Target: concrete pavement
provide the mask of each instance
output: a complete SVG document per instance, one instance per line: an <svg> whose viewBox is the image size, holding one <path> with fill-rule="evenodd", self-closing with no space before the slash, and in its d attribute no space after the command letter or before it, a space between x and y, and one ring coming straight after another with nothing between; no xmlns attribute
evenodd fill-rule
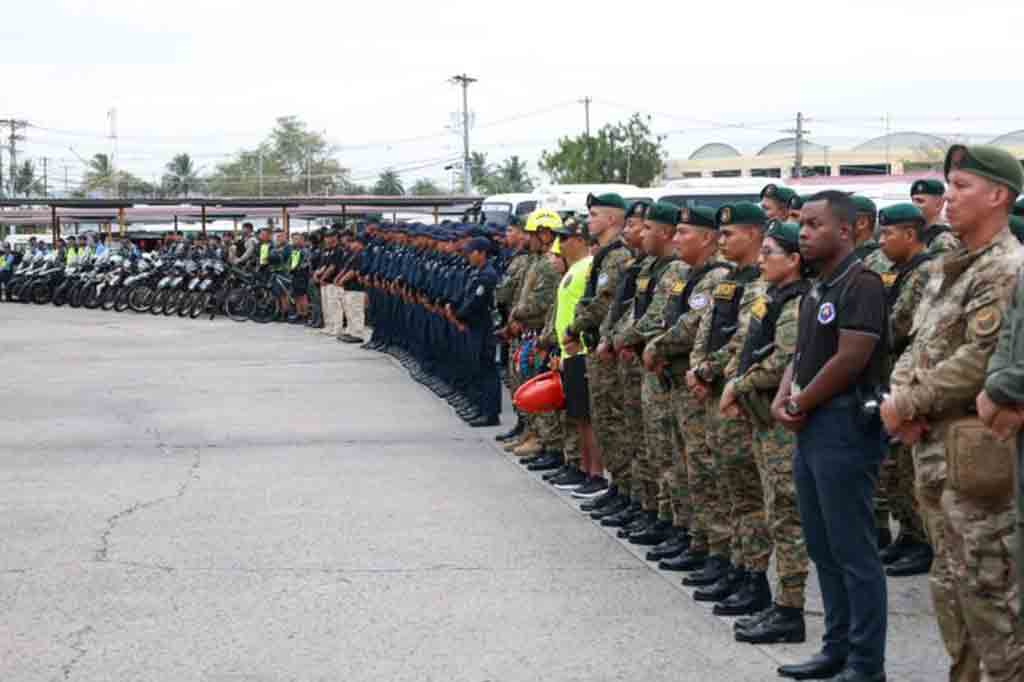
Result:
<svg viewBox="0 0 1024 682"><path fill-rule="evenodd" d="M733 643L730 624L692 601L676 576L659 572L494 447L492 430L467 429L444 404L417 385L391 360L301 328L5 304L0 309L5 374L0 401L0 679L22 682L49 680L231 680L491 680L772 681L778 662L799 660L816 650L822 618L811 617L811 641L800 646L754 647ZM889 679L915 682L942 678L945 660L928 607L926 581L893 582Z"/></svg>

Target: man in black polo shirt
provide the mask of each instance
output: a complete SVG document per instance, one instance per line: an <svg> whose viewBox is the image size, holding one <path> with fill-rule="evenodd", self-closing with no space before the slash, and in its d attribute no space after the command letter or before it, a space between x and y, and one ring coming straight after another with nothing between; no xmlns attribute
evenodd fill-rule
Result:
<svg viewBox="0 0 1024 682"><path fill-rule="evenodd" d="M857 208L846 194L827 190L811 197L801 211L800 251L803 258L819 273L801 306L797 355L787 369L772 408L773 415L786 428L797 433L794 475L808 554L816 565L825 608L825 630L823 651L804 664L781 666L779 675L796 679L832 679L843 682L884 682L887 595L884 575L878 554L872 500L883 454L880 421L863 415L862 404L883 383L886 370L887 317L885 289L880 277L867 269L854 254L853 231Z"/></svg>

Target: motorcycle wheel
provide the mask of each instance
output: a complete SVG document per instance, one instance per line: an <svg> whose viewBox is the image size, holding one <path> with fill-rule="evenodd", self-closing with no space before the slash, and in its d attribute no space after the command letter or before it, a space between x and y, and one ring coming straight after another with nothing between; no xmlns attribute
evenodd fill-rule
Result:
<svg viewBox="0 0 1024 682"><path fill-rule="evenodd" d="M165 316L171 316L176 312L184 294L179 290L173 290L169 291L164 303L163 312Z"/></svg>
<svg viewBox="0 0 1024 682"><path fill-rule="evenodd" d="M67 295L68 303L72 308L79 308L82 306L83 298L82 296L84 287L83 287L82 283L75 283Z"/></svg>
<svg viewBox="0 0 1024 682"><path fill-rule="evenodd" d="M262 324L271 322L277 318L278 314L278 302L271 291L266 289L258 289L254 294L254 306L249 318L253 321Z"/></svg>
<svg viewBox="0 0 1024 682"><path fill-rule="evenodd" d="M67 303L67 294L70 285L66 283L61 283L54 291L51 298L54 305L60 307Z"/></svg>
<svg viewBox="0 0 1024 682"><path fill-rule="evenodd" d="M231 290L225 300L224 307L225 314L233 320L237 322L244 322L249 320L255 304L255 300L249 290L242 288Z"/></svg>
<svg viewBox="0 0 1024 682"><path fill-rule="evenodd" d="M149 312L154 315L158 315L162 313L169 293L169 291L165 289L156 292L149 308Z"/></svg>
<svg viewBox="0 0 1024 682"><path fill-rule="evenodd" d="M113 309L117 312L123 312L130 307L129 297L130 298L131 289L122 286L116 289L113 298ZM104 307L106 309L105 304Z"/></svg>
<svg viewBox="0 0 1024 682"><path fill-rule="evenodd" d="M102 302L101 294L96 283L89 283L83 287L82 300L83 307L87 309L97 309Z"/></svg>
<svg viewBox="0 0 1024 682"><path fill-rule="evenodd" d="M182 294L179 299L177 310L177 313L180 318L184 318L188 316L195 301L196 296L195 292L188 292Z"/></svg>
<svg viewBox="0 0 1024 682"><path fill-rule="evenodd" d="M128 304L131 309L138 313L146 312L149 308L152 302L153 296L153 292L151 288L145 285L132 287L128 295Z"/></svg>
<svg viewBox="0 0 1024 682"><path fill-rule="evenodd" d="M53 291L47 282L38 282L31 288L31 299L35 304L44 305L50 303L53 296Z"/></svg>
<svg viewBox="0 0 1024 682"><path fill-rule="evenodd" d="M210 308L213 295L208 292L197 292L195 295L195 299L190 309L189 313L190 319L197 319Z"/></svg>

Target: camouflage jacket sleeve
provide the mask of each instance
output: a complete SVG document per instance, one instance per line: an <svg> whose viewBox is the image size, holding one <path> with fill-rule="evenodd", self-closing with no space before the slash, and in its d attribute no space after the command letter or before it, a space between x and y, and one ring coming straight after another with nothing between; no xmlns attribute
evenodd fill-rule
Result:
<svg viewBox="0 0 1024 682"><path fill-rule="evenodd" d="M597 284L594 296L581 299L575 309L574 318L567 331L572 337L590 330L597 332L614 301L618 285L624 272L632 261L632 256L627 248L621 247L608 252L602 261L600 271L597 276Z"/></svg>
<svg viewBox="0 0 1024 682"><path fill-rule="evenodd" d="M1004 230L993 245L980 255L967 254L963 250L950 254L940 262L945 277L958 280L949 285L933 276L930 280L921 307L928 306L927 313L916 317L914 344L906 354L909 371L899 375L900 384L893 383L896 408L905 419L936 416L968 411L984 385L989 359L994 352L1023 259L1020 247L1008 230Z"/></svg>
<svg viewBox="0 0 1024 682"><path fill-rule="evenodd" d="M793 359L796 351L799 322L799 310L802 298L798 297L786 302L776 322L773 352L762 360L753 364L734 384L734 391L741 395L757 391L773 391L778 388L786 368Z"/></svg>
<svg viewBox="0 0 1024 682"><path fill-rule="evenodd" d="M665 311L667 304L675 289L684 284L685 270L685 264L680 261L670 263L658 281L649 306L640 319L634 321L632 325L621 332L622 342L624 346L646 345L647 341L664 332L667 326L665 319Z"/></svg>
<svg viewBox="0 0 1024 682"><path fill-rule="evenodd" d="M524 253L514 255L510 261L503 277L495 289L495 301L499 307L509 308L516 303L516 298L524 279L529 263L529 256Z"/></svg>
<svg viewBox="0 0 1024 682"><path fill-rule="evenodd" d="M717 363L721 361L718 356L728 353L724 368L721 373L727 380L734 378L738 370L740 356L745 343L750 324L752 310L754 303L764 296L767 288L763 279L759 279L745 286L741 302L737 331L726 345L717 353L713 354L712 368L718 376Z"/></svg>
<svg viewBox="0 0 1024 682"><path fill-rule="evenodd" d="M729 271L723 267L708 271L689 294L689 310L684 314L663 334L655 338L648 346L648 350L652 351L657 357L671 360L683 355L688 360L695 346L701 321L713 307L712 303L713 299L712 293L717 284L729 275Z"/></svg>
<svg viewBox="0 0 1024 682"><path fill-rule="evenodd" d="M994 402L1001 404L1024 404L1024 270L1021 270L1011 304L1004 319L997 346L988 366L988 374L985 384L985 389Z"/></svg>
<svg viewBox="0 0 1024 682"><path fill-rule="evenodd" d="M532 329L541 329L546 322L548 313L554 303L559 279L559 275L547 258L541 257L534 265L528 274L518 302L512 313L513 318Z"/></svg>
<svg viewBox="0 0 1024 682"><path fill-rule="evenodd" d="M897 298L890 311L891 341L893 349L900 353L909 345L915 313L922 298L928 279L928 267L919 267L908 276L908 281L904 282Z"/></svg>
<svg viewBox="0 0 1024 682"><path fill-rule="evenodd" d="M549 348L558 348L559 344L556 332L557 305L553 305L548 312L545 324L537 340L541 346Z"/></svg>

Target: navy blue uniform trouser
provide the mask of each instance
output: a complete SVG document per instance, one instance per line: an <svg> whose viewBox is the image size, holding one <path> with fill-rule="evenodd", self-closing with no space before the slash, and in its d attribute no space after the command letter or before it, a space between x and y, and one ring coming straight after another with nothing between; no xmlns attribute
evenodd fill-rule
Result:
<svg viewBox="0 0 1024 682"><path fill-rule="evenodd" d="M869 675L884 670L887 623L887 586L877 547L877 534L873 511L873 500L883 453L879 427L866 430L854 418L854 398L848 395L836 398L812 412L799 434L793 468L801 520L809 557L816 565L825 611L824 655L847 659L847 665Z"/></svg>
<svg viewBox="0 0 1024 682"><path fill-rule="evenodd" d="M479 355L476 361L476 385L478 392L478 400L477 404L482 414L486 417L497 417L501 411L501 388L499 372L495 361L496 349L496 342L492 332L488 330L484 332L473 332L474 340L479 342L477 346Z"/></svg>

